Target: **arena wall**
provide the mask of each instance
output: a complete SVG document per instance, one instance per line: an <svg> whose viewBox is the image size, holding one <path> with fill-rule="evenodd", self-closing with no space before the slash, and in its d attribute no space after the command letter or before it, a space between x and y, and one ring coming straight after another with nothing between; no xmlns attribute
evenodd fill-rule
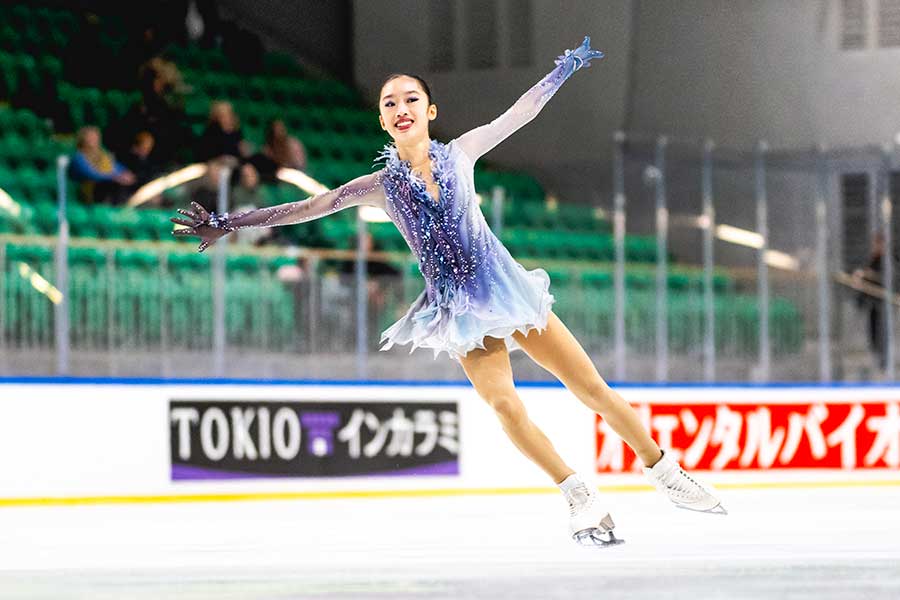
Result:
<svg viewBox="0 0 900 600"><path fill-rule="evenodd" d="M319 382L296 383L105 380L9 379L0 382L0 456L0 504L73 503L409 495L432 494L543 492L553 490L544 475L512 447L492 413L470 386L461 384L427 385ZM684 465L718 486L855 485L868 481L900 486L900 387L876 386L732 386L620 387L621 394L633 404L662 446L672 449ZM574 469L594 475L599 486L610 490L646 487L633 453L563 387L537 384L518 388L531 415Z"/></svg>

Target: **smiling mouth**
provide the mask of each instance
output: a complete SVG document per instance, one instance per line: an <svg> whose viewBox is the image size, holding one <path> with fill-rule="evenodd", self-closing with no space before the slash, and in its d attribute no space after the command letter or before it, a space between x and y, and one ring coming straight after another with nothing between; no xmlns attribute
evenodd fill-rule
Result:
<svg viewBox="0 0 900 600"><path fill-rule="evenodd" d="M394 126L399 130L404 131L410 128L413 123L413 121L409 120L405 121L401 121L399 122Z"/></svg>

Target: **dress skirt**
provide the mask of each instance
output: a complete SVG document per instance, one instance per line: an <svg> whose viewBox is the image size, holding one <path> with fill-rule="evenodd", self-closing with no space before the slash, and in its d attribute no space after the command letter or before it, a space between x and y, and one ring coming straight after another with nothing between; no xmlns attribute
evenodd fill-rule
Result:
<svg viewBox="0 0 900 600"><path fill-rule="evenodd" d="M483 338L487 336L504 339L509 353L521 348L512 335L516 330L526 335L532 328L542 332L546 327L554 297L549 291L550 279L545 270L538 268L527 272L518 262L509 260L500 268L492 269L489 287L490 293L481 301L461 287L448 298L428 300L426 290L420 294L403 317L382 333L381 342L387 342L382 351L390 349L394 344L402 345L411 344L410 354L417 348L432 348L435 360L442 351L457 361L475 348L485 349Z"/></svg>

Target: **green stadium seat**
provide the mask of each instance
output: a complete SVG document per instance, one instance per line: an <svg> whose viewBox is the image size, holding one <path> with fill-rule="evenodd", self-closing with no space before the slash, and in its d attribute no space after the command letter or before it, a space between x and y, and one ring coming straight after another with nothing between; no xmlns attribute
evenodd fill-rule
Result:
<svg viewBox="0 0 900 600"><path fill-rule="evenodd" d="M159 263L159 256L155 252L133 249L119 249L115 251L115 261L117 266L127 269L134 269L143 270L156 269Z"/></svg>
<svg viewBox="0 0 900 600"><path fill-rule="evenodd" d="M263 58L263 66L267 74L277 76L286 76L290 77L303 76L304 72L293 57L287 54L276 52L267 52Z"/></svg>
<svg viewBox="0 0 900 600"><path fill-rule="evenodd" d="M688 290L690 279L687 274L678 272L669 272L667 278L668 289L680 292L684 292Z"/></svg>
<svg viewBox="0 0 900 600"><path fill-rule="evenodd" d="M52 235L58 233L58 205L47 202L41 202L34 205L34 221L35 225L40 232L45 235Z"/></svg>
<svg viewBox="0 0 900 600"><path fill-rule="evenodd" d="M10 263L22 261L35 269L42 269L53 263L54 250L49 246L29 245L12 245L7 247L7 259Z"/></svg>
<svg viewBox="0 0 900 600"><path fill-rule="evenodd" d="M655 274L650 271L640 271L626 270L625 281L627 287L632 289L641 290L654 290L656 286L656 281Z"/></svg>
<svg viewBox="0 0 900 600"><path fill-rule="evenodd" d="M107 261L106 254L100 249L93 247L74 246L69 248L69 260L70 264L85 267L89 267L100 268L104 267Z"/></svg>
<svg viewBox="0 0 900 600"><path fill-rule="evenodd" d="M649 236L626 236L625 243L626 260L637 262L656 262L656 238Z"/></svg>
<svg viewBox="0 0 900 600"><path fill-rule="evenodd" d="M297 258L288 256L276 256L276 257L269 259L266 264L267 268L272 272L277 272L277 270L284 266L296 266L298 263Z"/></svg>
<svg viewBox="0 0 900 600"><path fill-rule="evenodd" d="M78 202L72 201L68 201L66 207L67 217L72 235L77 237L94 238L100 237L100 228L91 211L84 205Z"/></svg>
<svg viewBox="0 0 900 600"><path fill-rule="evenodd" d="M581 283L586 287L605 290L612 288L614 282L612 273L605 271L587 271L582 273L581 278Z"/></svg>
<svg viewBox="0 0 900 600"><path fill-rule="evenodd" d="M138 226L141 232L140 239L148 239L157 240L165 242L175 242L175 237L172 233L174 227L169 219L172 215L171 211L156 209L139 209L136 211L138 218Z"/></svg>
<svg viewBox="0 0 900 600"><path fill-rule="evenodd" d="M260 272L260 260L257 256L251 255L228 255L226 258L226 268L228 272L235 273L253 274Z"/></svg>
<svg viewBox="0 0 900 600"><path fill-rule="evenodd" d="M168 265L170 270L174 272L185 273L203 271L208 271L210 267L210 257L206 254L202 254L198 252L193 252L189 253L170 253L168 256Z"/></svg>

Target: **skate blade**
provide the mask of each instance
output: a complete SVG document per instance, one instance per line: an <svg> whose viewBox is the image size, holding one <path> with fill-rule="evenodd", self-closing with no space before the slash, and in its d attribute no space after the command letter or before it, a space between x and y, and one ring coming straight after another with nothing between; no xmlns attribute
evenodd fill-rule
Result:
<svg viewBox="0 0 900 600"><path fill-rule="evenodd" d="M728 512L721 503L710 509L701 510L695 509L681 504L675 505L679 508L693 512L697 512L709 514L728 515Z"/></svg>
<svg viewBox="0 0 900 600"><path fill-rule="evenodd" d="M578 532L573 535L573 539L580 545L584 547L591 547L602 548L620 545L625 543L625 540L616 537L614 533L610 530L605 530L598 528L590 528Z"/></svg>

